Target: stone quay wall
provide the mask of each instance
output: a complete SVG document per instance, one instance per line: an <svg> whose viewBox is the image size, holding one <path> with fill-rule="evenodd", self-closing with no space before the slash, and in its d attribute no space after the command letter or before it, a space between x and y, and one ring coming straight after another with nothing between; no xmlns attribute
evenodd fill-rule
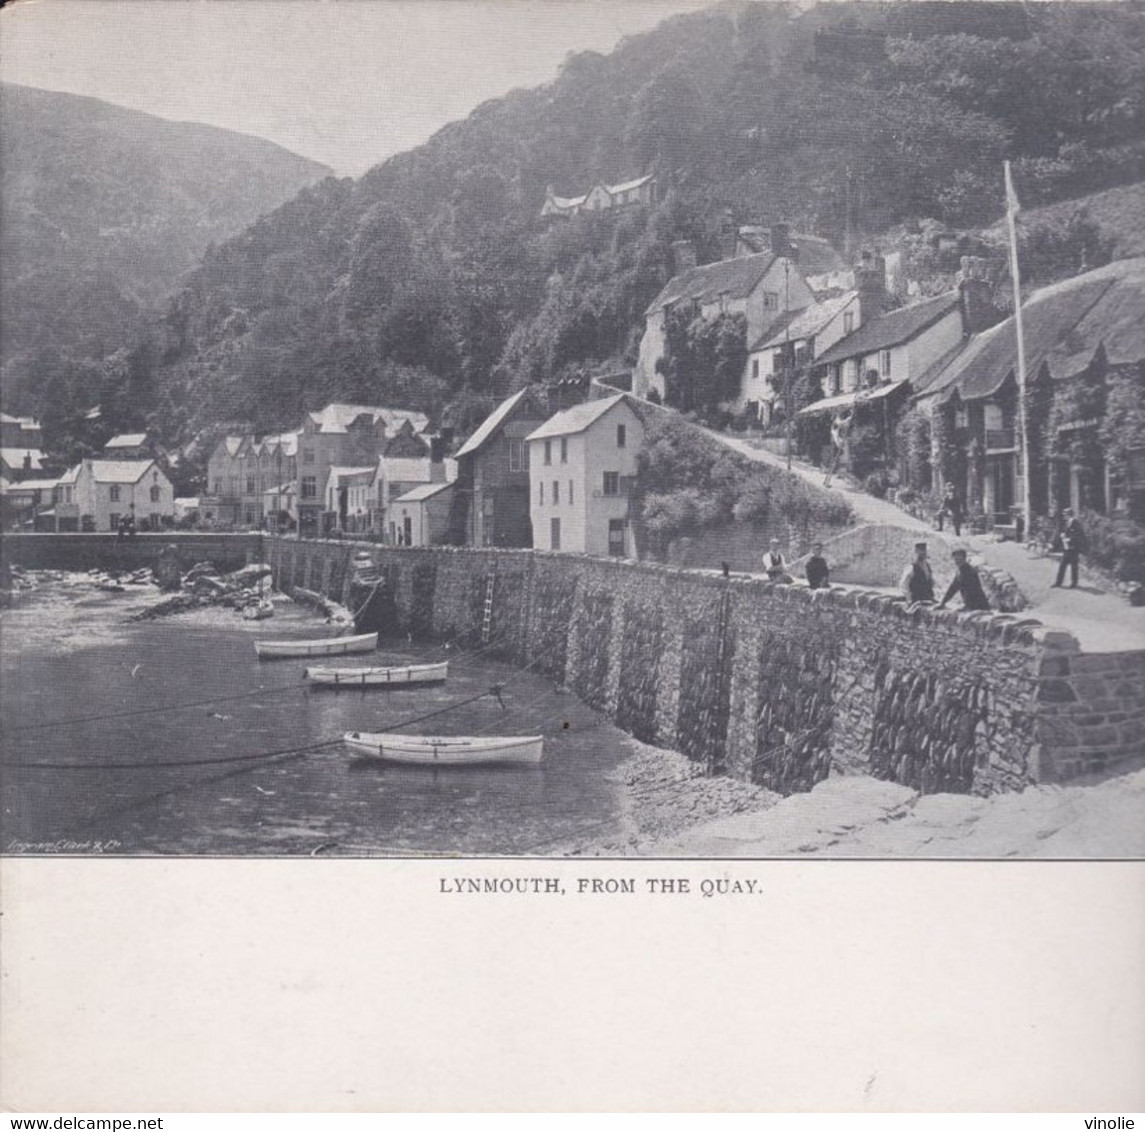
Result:
<svg viewBox="0 0 1145 1132"><path fill-rule="evenodd" d="M1013 614L926 610L910 611L883 593L835 588L822 591L630 561L524 550L382 547L373 544L266 538L267 557L279 586L300 585L320 591L356 612L358 628L423 640L449 640L549 675L643 741L678 750L713 773L724 773L786 793L809 789L831 773L868 773L926 792L992 793L1102 769L1142 748L1137 737L1145 726L1145 652L1083 657L1074 638Z"/></svg>
<svg viewBox="0 0 1145 1132"><path fill-rule="evenodd" d="M225 572L262 559L264 537L258 532L177 532L142 533L120 539L114 533L4 533L0 541L0 557L6 565L35 569L83 570L96 569L127 571L155 565L165 547L172 545L176 547L181 568L186 570L199 561L208 561Z"/></svg>

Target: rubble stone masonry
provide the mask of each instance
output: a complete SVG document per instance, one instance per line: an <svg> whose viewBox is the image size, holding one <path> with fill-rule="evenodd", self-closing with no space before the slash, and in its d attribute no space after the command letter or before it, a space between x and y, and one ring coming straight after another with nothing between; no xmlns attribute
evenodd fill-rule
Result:
<svg viewBox="0 0 1145 1132"><path fill-rule="evenodd" d="M549 675L642 740L678 750L707 768L787 793L809 789L831 773L866 773L924 791L986 794L1096 771L1145 750L1145 652L1082 655L1075 638L1015 614L927 610L911 611L884 593L835 587L823 591L629 561L523 550L381 547L377 545L267 538L266 551L278 582L319 579L358 614L359 629L453 641Z"/></svg>

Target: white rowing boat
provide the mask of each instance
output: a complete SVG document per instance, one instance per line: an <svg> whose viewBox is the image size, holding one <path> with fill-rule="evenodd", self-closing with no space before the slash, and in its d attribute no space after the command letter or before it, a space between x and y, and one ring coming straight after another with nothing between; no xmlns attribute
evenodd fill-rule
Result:
<svg viewBox="0 0 1145 1132"><path fill-rule="evenodd" d="M357 752L378 759L395 762L441 766L492 763L536 764L541 761L543 750L543 736L505 737L452 737L401 735L355 731L344 734L344 741Z"/></svg>
<svg viewBox="0 0 1145 1132"><path fill-rule="evenodd" d="M290 658L340 655L373 651L377 645L378 633L373 633L316 640L288 640L258 641L254 642L256 654L261 658Z"/></svg>
<svg viewBox="0 0 1145 1132"><path fill-rule="evenodd" d="M329 667L310 667L305 670L304 676L316 685L333 687L398 686L414 684L443 682L447 679L448 662L399 666L337 668Z"/></svg>

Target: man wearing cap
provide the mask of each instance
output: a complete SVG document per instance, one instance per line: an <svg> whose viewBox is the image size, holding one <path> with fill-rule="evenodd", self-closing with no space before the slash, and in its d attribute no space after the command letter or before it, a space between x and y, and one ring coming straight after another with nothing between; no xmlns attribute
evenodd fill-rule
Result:
<svg viewBox="0 0 1145 1132"><path fill-rule="evenodd" d="M944 608L949 600L957 593L961 594L964 610L990 610L990 605L976 568L969 564L966 549L954 549L952 553L956 571L955 575L937 608Z"/></svg>
<svg viewBox="0 0 1145 1132"><path fill-rule="evenodd" d="M770 540L770 548L763 556L763 568L770 581L789 583L793 580L787 571L786 562L780 550L780 544L778 539L774 538Z"/></svg>
<svg viewBox="0 0 1145 1132"><path fill-rule="evenodd" d="M927 542L915 543L915 558L906 568L900 580L900 589L906 599L912 603L919 602L933 602L935 598L933 575L927 557Z"/></svg>
<svg viewBox="0 0 1145 1132"><path fill-rule="evenodd" d="M1078 584L1080 555L1086 549L1084 531L1078 518L1069 507L1062 511L1062 529L1059 535L1062 548L1062 556L1055 581L1051 588L1062 587L1068 567L1071 577L1070 586L1075 589Z"/></svg>

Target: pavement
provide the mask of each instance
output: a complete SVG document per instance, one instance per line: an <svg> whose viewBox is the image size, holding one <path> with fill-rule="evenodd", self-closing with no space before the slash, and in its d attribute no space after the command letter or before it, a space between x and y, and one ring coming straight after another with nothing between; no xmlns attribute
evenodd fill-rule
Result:
<svg viewBox="0 0 1145 1132"><path fill-rule="evenodd" d="M1052 588L1059 560L1024 544L999 540L997 536L964 534L958 538L949 530L939 532L933 525L905 511L888 500L877 499L845 479L835 478L829 488L824 487L824 469L794 459L789 471L822 490L829 490L846 501L862 523L891 525L925 535L929 543L944 542L951 549L962 546L986 564L1010 573L1031 605L1024 615L1040 619L1047 627L1072 632L1085 652L1106 652L1145 649L1145 607L1130 607L1124 596L1082 567L1079 587ZM716 440L754 461L787 471L786 458L736 436L705 429Z"/></svg>

